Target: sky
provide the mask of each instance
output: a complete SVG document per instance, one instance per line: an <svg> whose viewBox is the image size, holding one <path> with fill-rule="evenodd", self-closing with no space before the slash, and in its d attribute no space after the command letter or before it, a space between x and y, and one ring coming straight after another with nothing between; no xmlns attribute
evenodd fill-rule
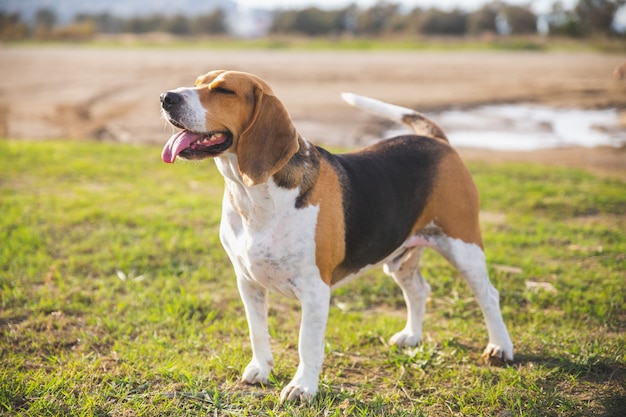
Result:
<svg viewBox="0 0 626 417"><path fill-rule="evenodd" d="M254 7L269 8L300 8L310 6L314 6L334 9L355 3L363 7L369 7L377 3L380 0L237 0L240 6L254 8ZM392 2L400 4L410 10L416 7L420 7L425 8L433 6L444 10L450 10L456 7L467 10L475 10L489 1L487 0L391 0ZM537 13L547 12L556 0L505 0L506 3L524 5L530 3L533 11ZM578 0L561 0L564 5L568 8L576 4Z"/></svg>

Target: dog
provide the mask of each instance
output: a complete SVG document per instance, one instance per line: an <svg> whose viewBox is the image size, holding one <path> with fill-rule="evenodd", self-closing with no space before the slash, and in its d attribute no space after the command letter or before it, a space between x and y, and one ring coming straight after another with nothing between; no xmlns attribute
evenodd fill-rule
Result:
<svg viewBox="0 0 626 417"><path fill-rule="evenodd" d="M163 118L180 130L167 141L162 152L163 162L172 163L177 159L194 160L213 158L225 181L220 238L234 268L249 327L253 358L243 372L242 381L251 384L267 384L273 365L267 314L268 292L274 291L298 298L302 313L298 347L299 365L293 378L281 392L280 401L309 401L316 395L324 354L324 343L331 289L373 266L381 265L400 287L407 305L407 325L391 338L391 343L400 346L414 346L422 341L422 323L430 287L421 274L418 264L424 248L432 248L445 257L463 276L477 299L485 319L490 339L482 357L496 361L513 361L513 346L499 308L499 294L489 281L479 223L479 196L471 175L441 129L421 113L354 94L343 94L343 98L350 104L409 125L416 133L386 139L359 151L343 154L333 154L310 143L298 133L286 109L266 82L253 74L219 69L198 77L193 88L180 87L160 95Z"/></svg>

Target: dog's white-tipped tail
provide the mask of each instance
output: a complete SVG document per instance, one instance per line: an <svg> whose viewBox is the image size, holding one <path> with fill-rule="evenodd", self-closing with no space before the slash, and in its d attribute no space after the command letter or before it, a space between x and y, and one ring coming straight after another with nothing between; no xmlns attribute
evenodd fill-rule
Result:
<svg viewBox="0 0 626 417"><path fill-rule="evenodd" d="M416 112L411 109L391 104L375 99L347 92L341 94L342 98L348 103L353 106L390 119L401 122L403 118L408 115L412 115Z"/></svg>
<svg viewBox="0 0 626 417"><path fill-rule="evenodd" d="M351 93L344 92L340 95L347 103L353 106L370 112L379 116L387 118L395 121L404 123L411 127L419 135L424 135L434 137L448 142L447 136L439 126L422 114L412 109L407 108L391 104L371 98Z"/></svg>

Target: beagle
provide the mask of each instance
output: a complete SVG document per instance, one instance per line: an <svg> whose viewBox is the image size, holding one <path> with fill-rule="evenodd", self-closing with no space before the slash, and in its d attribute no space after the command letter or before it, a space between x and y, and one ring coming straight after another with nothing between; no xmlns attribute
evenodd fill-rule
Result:
<svg viewBox="0 0 626 417"><path fill-rule="evenodd" d="M479 195L470 174L440 128L421 114L412 110L352 94L342 95L348 103L410 125L417 133L384 140L354 153L333 154L310 143L297 132L286 109L267 83L252 74L219 70L199 77L193 88L180 88L163 93L160 98L163 116L180 131L169 139L162 151L163 162L172 163L178 158L193 160L213 158L225 181L220 238L234 268L249 327L253 358L243 372L242 381L252 384L267 384L273 365L267 315L268 291L275 291L297 297L301 304L302 314L298 348L300 361L294 377L281 392L281 400L310 400L316 393L324 355L324 343L331 289L367 268L378 265L400 285L408 308L406 327L391 337L391 343L400 346L414 346L422 341L422 323L430 287L421 274L418 264L424 248L432 248L445 257L467 281L483 312L490 339L482 357L499 361L513 361L513 346L500 312L498 291L489 282L479 223Z"/></svg>

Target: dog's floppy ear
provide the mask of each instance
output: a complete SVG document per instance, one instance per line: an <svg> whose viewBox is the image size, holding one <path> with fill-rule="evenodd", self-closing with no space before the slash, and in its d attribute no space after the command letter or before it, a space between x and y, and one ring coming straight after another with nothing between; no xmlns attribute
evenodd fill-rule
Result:
<svg viewBox="0 0 626 417"><path fill-rule="evenodd" d="M244 183L248 186L264 183L274 174L280 170L298 150L297 133L287 111L278 98L274 96L270 88L257 82L254 87L254 97L255 103L252 117L250 123L240 136L238 141L236 150L240 172Z"/></svg>

